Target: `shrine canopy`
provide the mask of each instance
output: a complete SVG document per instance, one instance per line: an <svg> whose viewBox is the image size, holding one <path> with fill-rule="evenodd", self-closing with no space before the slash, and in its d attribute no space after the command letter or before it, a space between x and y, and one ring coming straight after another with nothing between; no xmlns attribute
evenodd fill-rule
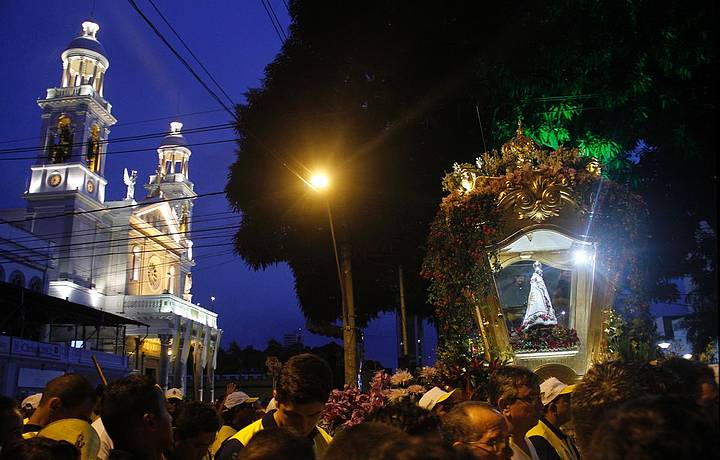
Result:
<svg viewBox="0 0 720 460"><path fill-rule="evenodd" d="M582 375L593 361L602 360L608 354L603 325L613 303L615 290L622 276L637 280L634 260L639 244L639 229L646 213L644 203L625 186L604 178L599 160L574 149L560 147L554 151L542 150L519 126L515 137L503 145L500 151L485 152L472 164L455 164L443 181L445 195L430 231L422 275L430 281L429 300L434 306L440 332L438 350L439 359L461 366L473 359L513 361L536 370L549 366L564 366L569 375Z"/></svg>

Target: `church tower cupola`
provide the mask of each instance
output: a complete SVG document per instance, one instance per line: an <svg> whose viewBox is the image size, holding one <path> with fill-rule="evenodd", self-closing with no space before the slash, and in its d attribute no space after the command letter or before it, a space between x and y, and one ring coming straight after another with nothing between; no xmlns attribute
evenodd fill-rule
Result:
<svg viewBox="0 0 720 460"><path fill-rule="evenodd" d="M38 195L75 192L100 203L104 202L106 181L104 177L105 155L110 127L117 122L111 113L112 105L103 98L106 71L110 67L105 49L97 39L99 24L86 20L82 25L82 33L71 42L61 55L62 71L60 86L48 88L46 97L37 101L42 110L41 145L36 163L32 168L30 185L26 195L29 200Z"/></svg>
<svg viewBox="0 0 720 460"><path fill-rule="evenodd" d="M185 230L189 230L187 222L192 212L193 201L196 196L193 183L189 180L189 161L191 154L187 141L181 131L184 124L174 120L170 125L169 133L163 138L157 151L158 155L158 162L155 174L150 176L148 183L145 187L149 198L173 199L171 204L180 221L185 223ZM184 201L180 198L189 198Z"/></svg>
<svg viewBox="0 0 720 460"><path fill-rule="evenodd" d="M84 21L82 25L82 34L71 41L67 48L61 55L63 66L63 71L61 81L61 87L77 87L88 85L101 96L103 95L104 74L110 66L103 46L96 37L100 25L90 21Z"/></svg>

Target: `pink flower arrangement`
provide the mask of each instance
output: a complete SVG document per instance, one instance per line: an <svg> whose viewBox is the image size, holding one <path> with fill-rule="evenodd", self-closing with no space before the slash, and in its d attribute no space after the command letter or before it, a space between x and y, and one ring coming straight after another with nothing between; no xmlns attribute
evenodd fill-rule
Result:
<svg viewBox="0 0 720 460"><path fill-rule="evenodd" d="M362 393L358 388L345 385L344 390L333 390L324 408L319 424L330 433L342 428L359 424L370 413L385 405L388 399L385 393L389 386L390 379L384 371L376 373L370 385L369 393Z"/></svg>

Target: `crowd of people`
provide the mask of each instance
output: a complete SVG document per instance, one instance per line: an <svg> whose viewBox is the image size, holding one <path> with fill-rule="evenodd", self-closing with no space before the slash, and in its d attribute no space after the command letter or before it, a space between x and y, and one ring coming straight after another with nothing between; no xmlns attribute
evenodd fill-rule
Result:
<svg viewBox="0 0 720 460"><path fill-rule="evenodd" d="M554 376L543 380L528 368L510 365L497 368L489 377L486 400L463 400L462 391L434 387L418 401L403 399L390 402L364 418L361 423L330 433L317 425L332 387L330 367L320 358L309 353L292 357L284 364L273 401L264 409L256 399L232 386L216 404L186 400L176 387L165 392L148 377L134 374L96 389L79 374L66 374L49 381L41 394L28 396L20 404L13 398L0 396L0 460L76 460L80 459L121 460L270 460L277 459L300 460L470 460L684 459L718 458L718 381L710 368L700 362L672 358L655 365L614 361L595 364L579 382L564 382Z"/></svg>

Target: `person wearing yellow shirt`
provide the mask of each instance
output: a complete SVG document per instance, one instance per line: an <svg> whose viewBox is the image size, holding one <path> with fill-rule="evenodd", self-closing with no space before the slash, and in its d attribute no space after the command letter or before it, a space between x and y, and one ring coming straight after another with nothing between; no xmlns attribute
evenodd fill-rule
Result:
<svg viewBox="0 0 720 460"><path fill-rule="evenodd" d="M256 409L254 404L259 398L248 396L245 392L239 391L233 391L224 398L221 415L223 423L213 443L210 448L210 453L214 456L224 441L235 434L238 431L256 420Z"/></svg>
<svg viewBox="0 0 720 460"><path fill-rule="evenodd" d="M579 453L571 438L561 430L561 426L571 420L571 395L576 385L568 385L554 377L550 377L541 383L540 388L543 407L543 413L536 426L526 434L534 446L540 460L579 460Z"/></svg>
<svg viewBox="0 0 720 460"><path fill-rule="evenodd" d="M317 356L307 353L292 357L283 366L276 395L277 409L266 413L264 417L247 426L226 440L217 452L215 460L232 460L249 442L255 434L263 430L281 427L299 435L308 437L311 441L317 458L321 458L332 438L326 431L316 426L332 388L332 373L327 363Z"/></svg>

